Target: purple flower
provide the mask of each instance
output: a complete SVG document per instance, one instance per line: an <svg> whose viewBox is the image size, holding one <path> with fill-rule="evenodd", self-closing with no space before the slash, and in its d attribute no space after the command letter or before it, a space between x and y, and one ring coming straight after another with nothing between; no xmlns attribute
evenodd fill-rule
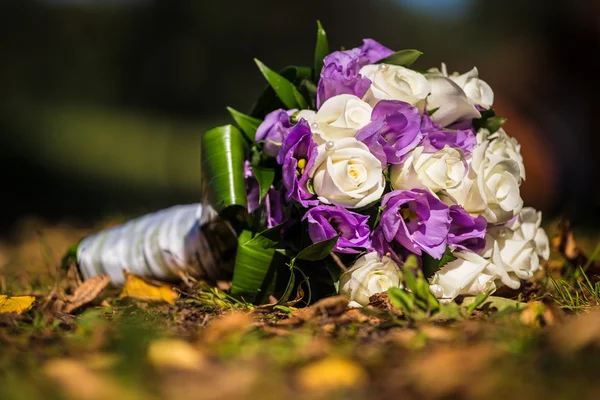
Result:
<svg viewBox="0 0 600 400"><path fill-rule="evenodd" d="M286 198L295 200L305 207L318 204L318 200L309 200L315 196L309 191L307 186L309 178L308 173L313 164L318 152L316 143L312 139L312 134L307 120L301 119L290 131L282 143L282 145L277 155L277 161L282 167L282 177L283 183L286 189Z"/></svg>
<svg viewBox="0 0 600 400"><path fill-rule="evenodd" d="M362 46L348 50L333 52L324 58L324 65L320 75L317 93L317 108L320 108L321 104L331 97L341 94L353 94L360 98L364 96L369 87L371 82L368 78L362 77L359 73L360 69L365 65L371 64L384 58L394 52L379 43L371 39L364 39Z"/></svg>
<svg viewBox="0 0 600 400"><path fill-rule="evenodd" d="M381 216L380 225L386 242L396 241L401 245L413 253L421 255L423 251L435 258L440 259L446 248L450 222L449 207L427 191L416 189L410 191L398 190L389 193L383 197L382 204L385 208Z"/></svg>
<svg viewBox="0 0 600 400"><path fill-rule="evenodd" d="M420 131L421 117L418 109L407 103L401 101L381 100L374 108L371 117L372 122L360 130L355 137L358 140L366 144L370 150L382 163L385 168L386 163L397 164L403 162L407 154L419 144L422 138Z"/></svg>
<svg viewBox="0 0 600 400"><path fill-rule="evenodd" d="M384 46L378 42L369 38L365 38L367 39L363 39L363 45L359 47L361 54L367 58L370 64L372 64L385 58L394 53L394 51Z"/></svg>
<svg viewBox="0 0 600 400"><path fill-rule="evenodd" d="M266 115L265 119L259 126L256 132L255 141L261 141L265 140L272 141L264 143L264 153L271 157L276 157L281 146L271 142L281 143L288 134L292 127L290 119L291 115L298 110L288 110L278 109Z"/></svg>
<svg viewBox="0 0 600 400"><path fill-rule="evenodd" d="M421 131L423 135L423 140L421 145L425 147L425 152L437 152L447 145L461 150L466 154L470 154L477 143L475 134L472 128L463 124L445 128L433 122L428 114L424 113L422 118L421 127Z"/></svg>
<svg viewBox="0 0 600 400"><path fill-rule="evenodd" d="M305 214L303 218L308 220L308 233L313 243L315 243L332 238L339 234L340 236L334 249L336 252L352 254L357 254L371 246L370 237L370 229L367 223L369 217L349 211L343 207L337 206L320 205L311 209Z"/></svg>
<svg viewBox="0 0 600 400"><path fill-rule="evenodd" d="M266 221L266 227L270 228L279 224L284 221L284 191L271 186L263 199L260 199L260 194L259 185L253 174L249 161L245 161L245 167L244 174L246 185L246 190L248 206L248 212L252 213L257 210L262 206L264 206Z"/></svg>
<svg viewBox="0 0 600 400"><path fill-rule="evenodd" d="M464 210L462 206L458 205L450 206L450 213L451 223L448 238L448 243L452 250L470 250L475 252L479 252L485 248L485 238L487 222L483 216L473 217Z"/></svg>

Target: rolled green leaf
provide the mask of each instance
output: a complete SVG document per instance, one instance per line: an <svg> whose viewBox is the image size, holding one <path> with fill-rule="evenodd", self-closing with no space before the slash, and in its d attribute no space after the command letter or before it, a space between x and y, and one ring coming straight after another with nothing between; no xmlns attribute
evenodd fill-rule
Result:
<svg viewBox="0 0 600 400"><path fill-rule="evenodd" d="M256 132L258 127L262 121L259 119L249 116L238 111L228 106L227 109L236 123L251 142L255 141Z"/></svg>
<svg viewBox="0 0 600 400"><path fill-rule="evenodd" d="M317 30L317 39L315 49L314 67L313 74L313 78L314 82L318 82L321 71L323 67L323 60L329 53L328 41L327 38L326 33L320 21L317 20L318 29Z"/></svg>
<svg viewBox="0 0 600 400"><path fill-rule="evenodd" d="M293 84L287 79L269 68L256 58L255 61L259 69L279 98L288 109L299 108L303 109L307 108L307 102L294 84Z"/></svg>
<svg viewBox="0 0 600 400"><path fill-rule="evenodd" d="M388 64L407 67L411 66L423 53L417 50L411 49L407 49L396 52L381 60L376 63L378 64L383 63Z"/></svg>
<svg viewBox="0 0 600 400"><path fill-rule="evenodd" d="M211 205L219 212L231 206L247 207L247 202L244 175L244 166L247 144L241 132L235 127L231 125L225 125L206 131L201 137L201 158L202 178L206 179L205 186L206 194Z"/></svg>
<svg viewBox="0 0 600 400"><path fill-rule="evenodd" d="M286 258L275 248L276 242L260 234L252 238L252 233L249 231L243 231L239 238L231 290L231 294L246 301L258 304L266 302L275 289L279 273L284 270L285 262Z"/></svg>

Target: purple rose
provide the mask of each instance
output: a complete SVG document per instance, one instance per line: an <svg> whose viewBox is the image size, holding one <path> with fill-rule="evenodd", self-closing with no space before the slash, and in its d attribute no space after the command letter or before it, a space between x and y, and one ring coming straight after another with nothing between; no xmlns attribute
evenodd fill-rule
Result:
<svg viewBox="0 0 600 400"><path fill-rule="evenodd" d="M331 97L341 94L353 94L360 98L364 96L372 82L359 74L360 69L365 65L371 64L384 58L394 52L379 43L371 39L364 39L362 46L348 50L334 52L325 57L323 61L324 65L320 75L317 93L317 108L320 108L321 104Z"/></svg>
<svg viewBox="0 0 600 400"><path fill-rule="evenodd" d="M264 199L260 199L260 194L259 185L253 174L249 161L245 161L245 167L244 174L246 185L246 190L248 206L248 212L251 213L257 210L262 206L265 206L266 225L268 229L279 224L284 221L284 191L281 189L277 190L274 186L270 187Z"/></svg>
<svg viewBox="0 0 600 400"><path fill-rule="evenodd" d="M291 115L298 110L288 110L278 109L266 115L264 120L257 129L255 138L256 142L266 140L270 142L264 142L264 153L271 157L276 157L281 146L272 142L282 143L285 138L293 126L290 120Z"/></svg>
<svg viewBox="0 0 600 400"><path fill-rule="evenodd" d="M290 131L285 139L283 140L282 145L277 155L277 161L282 167L282 177L283 183L286 189L286 198L295 200L305 207L318 204L318 200L309 200L315 196L309 191L307 186L309 178L308 172L311 168L318 153L316 144L312 138L312 134L307 120L301 119Z"/></svg>
<svg viewBox="0 0 600 400"><path fill-rule="evenodd" d="M357 254L371 247L370 236L370 229L367 223L369 217L349 211L343 207L337 206L320 205L311 209L305 214L303 218L308 220L308 233L313 243L315 243L332 238L339 234L340 236L334 249L336 252L352 254Z"/></svg>
<svg viewBox="0 0 600 400"><path fill-rule="evenodd" d="M397 190L389 193L383 197L382 204L385 208L381 215L380 224L386 242L396 241L401 245L413 253L421 255L423 251L435 258L440 259L446 248L450 222L449 207L427 191L416 189L410 191L404 190Z"/></svg>
<svg viewBox="0 0 600 400"><path fill-rule="evenodd" d="M475 134L472 128L466 125L458 125L451 127L445 128L433 122L428 114L424 113L422 118L421 127L421 131L423 135L423 140L421 145L425 147L425 152L436 152L448 145L451 147L460 149L466 154L470 154L477 143Z"/></svg>
<svg viewBox="0 0 600 400"><path fill-rule="evenodd" d="M479 252L485 248L485 238L487 223L484 217L480 215L476 217L472 216L465 211L461 205L450 206L450 213L451 223L448 238L448 243L452 250L470 250L475 252Z"/></svg>
<svg viewBox="0 0 600 400"><path fill-rule="evenodd" d="M413 149L421 142L422 138L420 131L421 117L418 109L407 103L401 101L389 100L382 100L375 106L371 115L372 122L360 130L356 135L356 139L366 144L370 150L382 163L385 168L386 163L397 164L403 162L409 152Z"/></svg>

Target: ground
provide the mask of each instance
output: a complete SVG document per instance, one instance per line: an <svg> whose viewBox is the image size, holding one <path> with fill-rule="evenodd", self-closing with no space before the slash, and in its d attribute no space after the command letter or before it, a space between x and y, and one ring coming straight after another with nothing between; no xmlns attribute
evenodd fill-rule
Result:
<svg viewBox="0 0 600 400"><path fill-rule="evenodd" d="M69 246L88 232L66 224L50 226L34 220L24 222L12 240L0 243L0 293L10 296L35 296L32 308L22 313L0 313L0 399L262 399L512 399L600 399L600 387L596 379L600 370L600 312L596 312L600 292L595 262L594 235L571 236L568 225L550 226L554 251L545 271L517 292L498 292L475 308L462 305L434 315L406 313L391 304L386 295L374 296L368 308L347 310L345 298L331 297L302 310L293 305L256 307L232 299L223 290L198 282L156 288L154 300L123 296L119 288L106 287L100 279L84 286L73 274L60 269L60 258ZM501 294L514 300L498 299Z"/></svg>

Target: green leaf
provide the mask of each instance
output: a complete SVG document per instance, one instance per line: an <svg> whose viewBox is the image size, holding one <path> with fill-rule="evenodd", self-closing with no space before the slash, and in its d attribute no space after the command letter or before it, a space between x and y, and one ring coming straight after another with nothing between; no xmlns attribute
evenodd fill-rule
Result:
<svg viewBox="0 0 600 400"><path fill-rule="evenodd" d="M432 257L426 254L423 254L422 259L422 266L423 273L426 278L430 278L440 269L445 265L450 262L451 262L457 259L452 253L451 248L447 247L441 258L439 260Z"/></svg>
<svg viewBox="0 0 600 400"><path fill-rule="evenodd" d="M240 112L228 106L227 109L231 115L234 120L246 136L251 142L255 142L255 137L258 126L261 124L261 120L247 115Z"/></svg>
<svg viewBox="0 0 600 400"><path fill-rule="evenodd" d="M480 307L488 298L491 294L492 290L487 291L487 292L477 295L474 299L467 307L467 315L472 315L473 311Z"/></svg>
<svg viewBox="0 0 600 400"><path fill-rule="evenodd" d="M440 268L444 266L448 263L453 261L457 259L457 257L453 255L452 250L448 246L439 261L439 266Z"/></svg>
<svg viewBox="0 0 600 400"><path fill-rule="evenodd" d="M231 290L232 295L239 298L243 298L247 301L258 304L266 302L268 298L274 291L277 278L277 272L281 270L285 263L286 258L279 253L276 249L277 242L260 234L252 238L252 233L249 231L243 231L239 238Z"/></svg>
<svg viewBox="0 0 600 400"><path fill-rule="evenodd" d="M317 38L315 50L314 64L313 77L314 82L318 82L321 71L323 67L323 59L329 54L329 50L327 38L326 33L320 21L317 21L318 28L317 31Z"/></svg>
<svg viewBox="0 0 600 400"><path fill-rule="evenodd" d="M507 118L496 116L488 118L484 121L484 128L488 129L490 133L494 133L498 131L507 120Z"/></svg>
<svg viewBox="0 0 600 400"><path fill-rule="evenodd" d="M508 309L518 309L520 304L518 301L506 298L495 296L489 296L480 304L476 305L472 310L486 306L490 308L496 308L499 312ZM478 302L479 296L475 297L465 297L461 305L465 306L469 309L472 305Z"/></svg>
<svg viewBox="0 0 600 400"><path fill-rule="evenodd" d="M246 148L246 141L240 131L231 125L217 127L203 133L201 137L201 162L202 176L210 203L220 212L231 206L247 207L247 203L244 173L244 167Z"/></svg>
<svg viewBox="0 0 600 400"><path fill-rule="evenodd" d="M307 104L305 99L294 85L287 79L269 68L256 58L255 61L259 69L279 98L288 109L298 108L303 109L307 108Z"/></svg>
<svg viewBox="0 0 600 400"><path fill-rule="evenodd" d="M408 67L414 63L423 53L417 50L411 49L406 49L394 53L383 59L378 61L377 64L383 63L388 64L401 66Z"/></svg>
<svg viewBox="0 0 600 400"><path fill-rule="evenodd" d="M403 289L393 287L388 289L388 298L392 305L401 309L406 315L410 315L414 309L414 300L410 294Z"/></svg>
<svg viewBox="0 0 600 400"><path fill-rule="evenodd" d="M252 117L264 118L267 113L285 106L279 98L271 86L268 85L262 92L253 106L251 113ZM294 84L301 90L303 81L311 81L312 77L312 68L296 66L288 66L277 72L282 76Z"/></svg>
<svg viewBox="0 0 600 400"><path fill-rule="evenodd" d="M428 115L431 116L439 109L439 107L435 107L437 108L434 108L430 110L427 111Z"/></svg>
<svg viewBox="0 0 600 400"><path fill-rule="evenodd" d="M259 203L261 203L273 183L275 176L275 169L266 168L255 166L251 166L252 171L259 185L259 190L260 194Z"/></svg>
<svg viewBox="0 0 600 400"><path fill-rule="evenodd" d="M302 250L296 255L295 259L300 259L310 261L316 261L321 260L328 256L331 252L335 246L337 242L340 235L338 235L332 238L312 244Z"/></svg>

